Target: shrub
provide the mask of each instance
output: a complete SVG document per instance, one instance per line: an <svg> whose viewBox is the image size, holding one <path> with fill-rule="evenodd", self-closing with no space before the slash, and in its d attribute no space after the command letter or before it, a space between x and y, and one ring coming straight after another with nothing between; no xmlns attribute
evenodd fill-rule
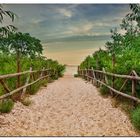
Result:
<svg viewBox="0 0 140 140"><path fill-rule="evenodd" d="M110 92L108 88L107 87L103 85L103 86L100 87L101 96L102 95L108 95L109 91Z"/></svg>
<svg viewBox="0 0 140 140"><path fill-rule="evenodd" d="M74 74L74 77L78 77L79 75L78 74Z"/></svg>
<svg viewBox="0 0 140 140"><path fill-rule="evenodd" d="M140 106L138 107L134 110L132 111L131 116L132 123L139 131L140 129Z"/></svg>
<svg viewBox="0 0 140 140"><path fill-rule="evenodd" d="M32 65L33 70L40 70L44 67L46 69L51 69L55 71L56 73L56 75L51 76L50 79L53 80L57 79L62 76L63 76L63 72L65 71L65 65L62 65L60 64L56 61L50 59L46 59L42 57L43 58L38 57L32 58L32 59L26 56L22 56L21 60L22 68L21 66L21 71L25 71L29 70L31 65ZM14 73L16 73L16 56L14 55L0 54L0 61L1 65L0 66L0 75ZM11 90L12 90L16 89L16 85L17 77L13 77L6 80L6 82L7 86L11 88ZM29 94L35 94L35 93L43 83L41 82L37 82L37 83L31 86L31 88L27 88ZM24 85L27 78L27 74L20 76L20 85L22 86ZM4 91L2 87L1 86L0 84L0 95L6 94L5 89ZM36 79L40 76L39 72L38 74L35 74L35 79ZM45 80L46 79L42 80L45 81Z"/></svg>
<svg viewBox="0 0 140 140"><path fill-rule="evenodd" d="M5 99L1 101L0 104L0 112L5 113L7 113L11 111L14 105L14 103L12 99Z"/></svg>

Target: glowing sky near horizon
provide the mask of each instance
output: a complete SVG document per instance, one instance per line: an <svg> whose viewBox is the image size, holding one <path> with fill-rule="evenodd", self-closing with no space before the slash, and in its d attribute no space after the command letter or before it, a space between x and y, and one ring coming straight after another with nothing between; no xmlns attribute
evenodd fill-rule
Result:
<svg viewBox="0 0 140 140"><path fill-rule="evenodd" d="M18 17L13 24L18 27L19 31L25 32L29 32L33 36L39 38L42 42L44 49L43 54L49 58L56 59L61 63L66 64L78 64L89 54L91 54L100 47L103 47L105 43L109 38L110 33L110 29L114 28L119 26L123 17L128 13L129 9L129 5L125 4L7 4L3 7L12 11L18 15ZM4 24L12 24L6 17ZM119 27L119 32L122 32Z"/></svg>

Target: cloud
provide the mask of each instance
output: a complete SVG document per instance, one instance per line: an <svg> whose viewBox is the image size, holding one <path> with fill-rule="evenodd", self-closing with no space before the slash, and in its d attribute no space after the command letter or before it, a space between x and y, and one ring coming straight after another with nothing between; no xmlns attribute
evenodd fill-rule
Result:
<svg viewBox="0 0 140 140"><path fill-rule="evenodd" d="M71 10L64 8L59 8L55 10L61 15L65 17L70 18L72 17L73 13Z"/></svg>
<svg viewBox="0 0 140 140"><path fill-rule="evenodd" d="M45 20L47 19L45 19L33 18L32 20L31 18L31 23L34 24L38 24L44 21Z"/></svg>
<svg viewBox="0 0 140 140"><path fill-rule="evenodd" d="M89 23L78 25L80 26L76 26L70 27L69 32L69 33L76 34L82 34L86 35L84 34L88 35L92 34L92 32L93 24L89 22Z"/></svg>
<svg viewBox="0 0 140 140"><path fill-rule="evenodd" d="M111 25L107 23L103 23L98 21L91 22L93 21L84 21L70 26L69 25L65 32L63 33L66 35L86 35L90 36L97 35L108 35L108 32L102 32L99 30L103 30L101 29L105 27L110 27ZM93 30L97 30L98 27L99 28L98 31L100 31L101 32L97 32Z"/></svg>
<svg viewBox="0 0 140 140"><path fill-rule="evenodd" d="M119 27L119 22L120 24L121 20L128 11L129 10L128 5L122 5L124 4L119 5L115 4L111 5L107 4L108 5L100 4L46 4L28 5L24 4L24 5L20 4L14 5L15 4L11 5L6 5L8 9L20 15L19 19L14 21L14 23L17 28L18 26L21 31L25 32L29 32L34 36L39 37L43 42L47 42L49 40L55 41L56 38L67 38L72 36L76 37L75 36L81 37L79 36L88 37L86 36L93 37L91 36L109 35L110 29L115 27ZM6 20L6 24L9 24L9 21Z"/></svg>

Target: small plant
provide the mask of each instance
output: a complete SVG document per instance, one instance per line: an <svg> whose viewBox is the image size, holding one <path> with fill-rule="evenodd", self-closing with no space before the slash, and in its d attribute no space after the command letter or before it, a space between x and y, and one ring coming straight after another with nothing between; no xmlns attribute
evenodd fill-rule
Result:
<svg viewBox="0 0 140 140"><path fill-rule="evenodd" d="M49 77L48 79L48 83L51 83L55 80Z"/></svg>
<svg viewBox="0 0 140 140"><path fill-rule="evenodd" d="M140 129L140 106L138 107L134 110L132 111L131 116L132 123L139 131Z"/></svg>
<svg viewBox="0 0 140 140"><path fill-rule="evenodd" d="M109 89L105 86L104 86L100 87L100 89L101 95L106 96L104 95L108 95L109 91Z"/></svg>
<svg viewBox="0 0 140 140"><path fill-rule="evenodd" d="M31 100L30 99L26 97L26 98L22 100L22 104L26 106L29 106L31 104Z"/></svg>
<svg viewBox="0 0 140 140"><path fill-rule="evenodd" d="M74 77L78 77L79 75L78 74L74 74Z"/></svg>
<svg viewBox="0 0 140 140"><path fill-rule="evenodd" d="M5 99L1 101L0 102L0 112L5 113L7 113L11 111L14 105L14 103L12 99Z"/></svg>

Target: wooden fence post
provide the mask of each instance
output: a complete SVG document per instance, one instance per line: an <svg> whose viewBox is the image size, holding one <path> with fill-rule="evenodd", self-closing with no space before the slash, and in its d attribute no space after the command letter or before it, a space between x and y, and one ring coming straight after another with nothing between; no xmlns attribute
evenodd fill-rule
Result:
<svg viewBox="0 0 140 140"><path fill-rule="evenodd" d="M134 79L132 79L132 96L135 97L136 97L136 80ZM133 100L133 105L136 106L136 102L134 101ZM132 74L134 77L136 76L132 73Z"/></svg>
<svg viewBox="0 0 140 140"><path fill-rule="evenodd" d="M96 79L96 75L95 74L93 66L92 69L93 78ZM97 82L95 79L93 82L94 86L96 86Z"/></svg>
<svg viewBox="0 0 140 140"><path fill-rule="evenodd" d="M49 70L45 71L45 75L48 75L48 71ZM47 76L46 81L48 78Z"/></svg>
<svg viewBox="0 0 140 140"><path fill-rule="evenodd" d="M82 70L80 68L80 78L82 75Z"/></svg>
<svg viewBox="0 0 140 140"><path fill-rule="evenodd" d="M122 90L128 81L128 79L125 79L125 80L121 87L119 91L123 91ZM130 71L132 72L128 75L131 75L132 77L133 71ZM135 76L136 76L136 75L135 74Z"/></svg>
<svg viewBox="0 0 140 140"><path fill-rule="evenodd" d="M84 71L84 79L86 79L86 68Z"/></svg>
<svg viewBox="0 0 140 140"><path fill-rule="evenodd" d="M24 88L23 89L23 90L21 94L20 99L23 99L24 95L26 92L27 87L26 87ZM29 73L26 80L25 86L28 84L31 77L31 73L30 73ZM32 71L32 67L30 67L30 72Z"/></svg>
<svg viewBox="0 0 140 140"><path fill-rule="evenodd" d="M84 80L84 70L82 68L82 77Z"/></svg>
<svg viewBox="0 0 140 140"><path fill-rule="evenodd" d="M101 80L99 78L99 74L100 73L96 72L96 79L99 80ZM96 85L98 89L100 83L99 83L97 80Z"/></svg>
<svg viewBox="0 0 140 140"><path fill-rule="evenodd" d="M89 81L89 76L88 78L89 72L88 68L86 71L86 80Z"/></svg>
<svg viewBox="0 0 140 140"><path fill-rule="evenodd" d="M87 68L85 71L85 78L87 81Z"/></svg>
<svg viewBox="0 0 140 140"><path fill-rule="evenodd" d="M82 72L79 66L79 70L78 75L81 76L82 75L81 71Z"/></svg>
<svg viewBox="0 0 140 140"><path fill-rule="evenodd" d="M89 69L87 69L87 81L90 81L90 78L88 77L89 75Z"/></svg>
<svg viewBox="0 0 140 140"><path fill-rule="evenodd" d="M115 57L115 53L113 53L112 56L112 66L113 72L114 74L115 66L115 61L116 63ZM112 87L114 90L115 84L115 78L116 77L112 76ZM114 92L112 90L112 94L114 94Z"/></svg>
<svg viewBox="0 0 140 140"><path fill-rule="evenodd" d="M77 72L79 76L80 74L80 67L78 65L78 71Z"/></svg>
<svg viewBox="0 0 140 140"><path fill-rule="evenodd" d="M93 79L91 78L92 76L91 69L89 69L89 74L88 72L89 78L89 82Z"/></svg>
<svg viewBox="0 0 140 140"><path fill-rule="evenodd" d="M91 70L92 69L91 73L91 77L95 78L94 75L94 71L92 66ZM92 79L92 84L94 84L94 80L92 78L91 81Z"/></svg>
<svg viewBox="0 0 140 140"><path fill-rule="evenodd" d="M44 76L44 71L45 69L44 66L41 72L40 77Z"/></svg>
<svg viewBox="0 0 140 140"><path fill-rule="evenodd" d="M105 73L104 75L105 82L108 86L109 84L108 79L106 75ZM110 94L113 95L112 90L110 90ZM104 67L103 69L104 74L105 72L106 72Z"/></svg>

